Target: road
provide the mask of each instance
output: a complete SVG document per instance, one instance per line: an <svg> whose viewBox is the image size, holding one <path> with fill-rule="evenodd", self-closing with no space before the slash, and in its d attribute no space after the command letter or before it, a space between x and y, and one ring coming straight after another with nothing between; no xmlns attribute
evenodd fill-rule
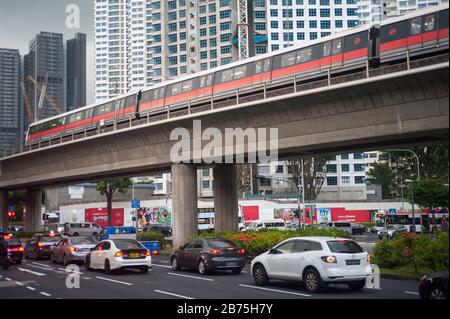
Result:
<svg viewBox="0 0 450 319"><path fill-rule="evenodd" d="M236 275L226 272L218 272L203 276L193 271L172 271L169 265L169 258L165 256L155 256L153 260L153 269L147 274L142 274L136 271L128 270L109 276L99 271L87 271L82 265L78 274L80 278L80 288L66 288L67 274L64 266L53 264L47 260L43 261L24 260L23 265L13 265L8 271L0 270L0 299L139 299L280 299L390 299L394 298L411 299L419 299L417 282L387 279L381 279L381 289L364 289L359 292L350 291L345 285L331 286L321 293L311 294L304 289L301 284L271 281L270 285L263 287L256 287L250 274L248 264L240 275Z"/></svg>

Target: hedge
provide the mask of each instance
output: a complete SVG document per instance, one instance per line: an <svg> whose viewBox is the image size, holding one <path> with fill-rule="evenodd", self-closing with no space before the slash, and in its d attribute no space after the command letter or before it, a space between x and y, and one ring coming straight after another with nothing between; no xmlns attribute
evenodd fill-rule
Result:
<svg viewBox="0 0 450 319"><path fill-rule="evenodd" d="M426 268L435 271L448 271L449 263L449 240L448 233L441 233L435 238L423 235L419 236L413 233L404 233L389 240L385 239L376 244L374 248L374 263L380 267L390 269L405 266L411 266L417 274L419 268Z"/></svg>
<svg viewBox="0 0 450 319"><path fill-rule="evenodd" d="M18 238L23 239L28 239L32 238L35 234L49 234L49 231L36 231L32 232L10 232L10 233Z"/></svg>
<svg viewBox="0 0 450 319"><path fill-rule="evenodd" d="M268 250L284 240L295 237L319 236L336 237L348 238L351 236L346 232L341 230L335 229L320 228L316 227L313 227L302 230L291 231L271 230L237 232L211 233L202 232L199 236L190 239L201 238L222 238L230 240L240 247L245 249L249 257L254 257Z"/></svg>
<svg viewBox="0 0 450 319"><path fill-rule="evenodd" d="M161 248L164 247L164 243L165 239L164 235L160 232L158 231L145 231L147 232L139 233L137 235L137 240L140 241L158 241L160 242L160 246Z"/></svg>

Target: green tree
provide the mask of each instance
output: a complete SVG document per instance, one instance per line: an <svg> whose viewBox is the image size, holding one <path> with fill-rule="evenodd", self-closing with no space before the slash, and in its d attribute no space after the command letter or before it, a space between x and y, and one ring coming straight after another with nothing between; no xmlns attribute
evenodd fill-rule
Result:
<svg viewBox="0 0 450 319"><path fill-rule="evenodd" d="M132 181L127 178L119 178L115 179L101 180L96 186L96 190L103 196L106 196L107 202L108 226L112 226L112 203L113 199L118 193L125 194L127 193L129 189L132 185Z"/></svg>
<svg viewBox="0 0 450 319"><path fill-rule="evenodd" d="M449 190L448 186L443 184L440 180L434 178L432 179L422 179L414 181L414 201L421 206L431 209L437 207L448 207L449 201L448 197L449 195Z"/></svg>
<svg viewBox="0 0 450 319"><path fill-rule="evenodd" d="M368 181L373 184L380 185L382 189L382 199L393 199L393 192L395 188L395 174L388 163L375 163L368 173Z"/></svg>

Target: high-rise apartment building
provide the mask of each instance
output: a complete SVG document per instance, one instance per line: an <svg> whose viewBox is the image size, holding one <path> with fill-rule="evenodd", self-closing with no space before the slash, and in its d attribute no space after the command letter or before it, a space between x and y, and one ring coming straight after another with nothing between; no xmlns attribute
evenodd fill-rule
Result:
<svg viewBox="0 0 450 319"><path fill-rule="evenodd" d="M357 0L267 0L267 30L269 46L269 50L273 51L299 43L300 41L317 39L331 34L340 31L357 26L358 22L357 8L358 8Z"/></svg>
<svg viewBox="0 0 450 319"><path fill-rule="evenodd" d="M106 100L133 90L153 84L151 72L152 58L150 47L153 34L151 19L151 0L95 0L94 9L95 28L94 32L95 44L95 97L96 101Z"/></svg>
<svg viewBox="0 0 450 319"><path fill-rule="evenodd" d="M0 49L0 154L16 147L20 141L19 135L20 133L20 93L19 89L20 75L20 55L18 50L10 49Z"/></svg>
<svg viewBox="0 0 450 319"><path fill-rule="evenodd" d="M421 9L430 6L440 5L441 4L448 3L448 0L382 0L382 8L383 18L388 18L397 16L405 14L409 12Z"/></svg>
<svg viewBox="0 0 450 319"><path fill-rule="evenodd" d="M66 46L66 110L69 111L81 107L86 106L86 66L87 68L86 59L86 34L80 33L76 33L74 38L67 41Z"/></svg>
<svg viewBox="0 0 450 319"><path fill-rule="evenodd" d="M44 83L46 77L48 77L46 92L61 109L65 107L64 98L65 85L63 35L58 33L45 32L41 32L29 43L29 52L24 58L24 80L30 101L31 107L35 119L41 120L58 114L45 98L43 101L42 108L38 108L41 94L37 87L27 78L30 76L39 83Z"/></svg>
<svg viewBox="0 0 450 319"><path fill-rule="evenodd" d="M369 24L379 24L383 18L382 5L382 0L358 0L358 8L357 8L359 23L360 25Z"/></svg>

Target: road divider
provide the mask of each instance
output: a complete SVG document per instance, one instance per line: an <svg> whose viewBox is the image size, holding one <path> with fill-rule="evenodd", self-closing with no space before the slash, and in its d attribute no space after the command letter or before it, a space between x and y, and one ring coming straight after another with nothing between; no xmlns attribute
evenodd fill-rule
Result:
<svg viewBox="0 0 450 319"><path fill-rule="evenodd" d="M248 288L256 289L273 292L288 294L301 296L306 297L311 297L311 295L307 294L293 292L281 290L268 288L254 286L242 284L240 284L237 286Z"/></svg>

